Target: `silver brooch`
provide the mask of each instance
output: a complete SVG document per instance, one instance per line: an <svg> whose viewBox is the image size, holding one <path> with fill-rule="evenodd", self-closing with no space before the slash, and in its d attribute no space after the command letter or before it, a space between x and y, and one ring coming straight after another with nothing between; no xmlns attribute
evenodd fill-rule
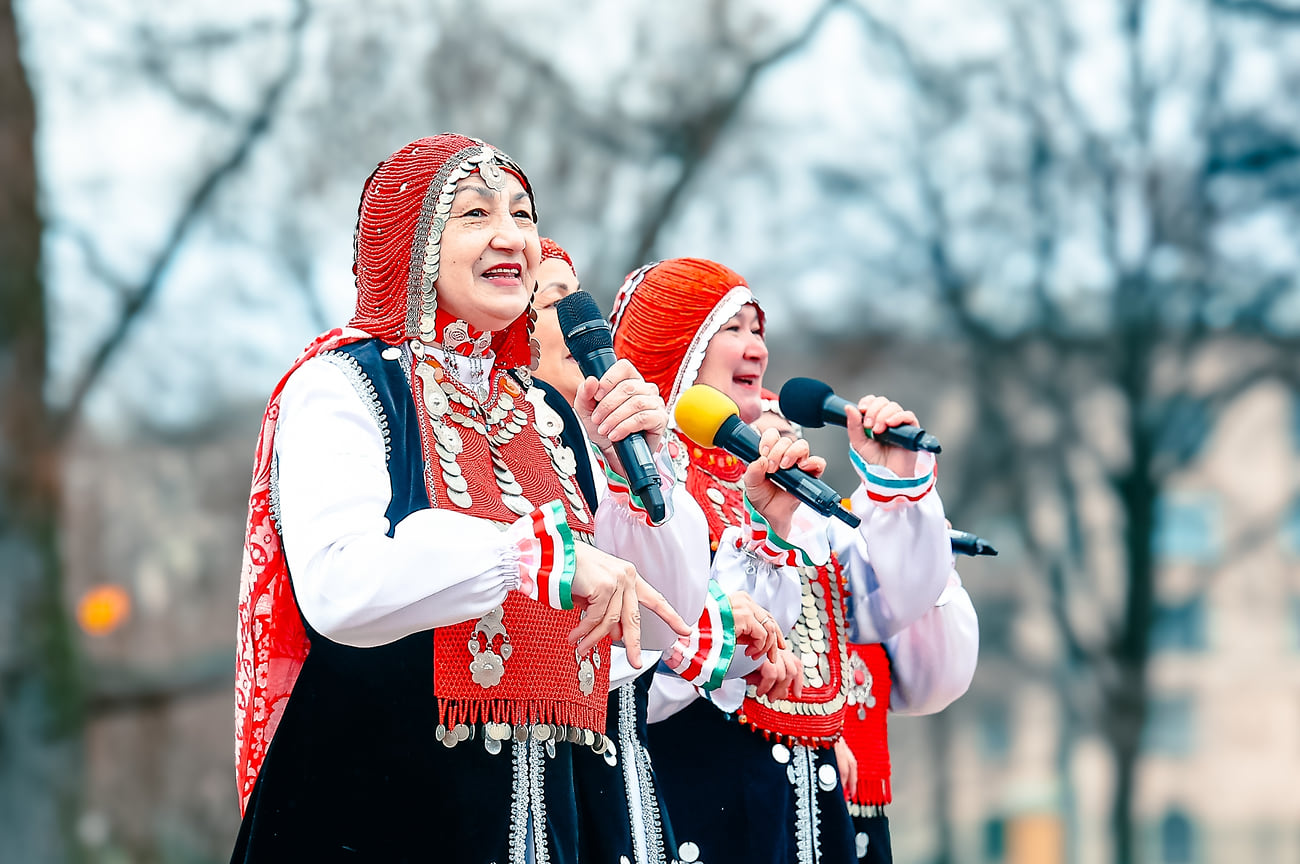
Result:
<svg viewBox="0 0 1300 864"><path fill-rule="evenodd" d="M595 684L595 668L591 659L582 657L575 648L575 660L578 664L577 677L580 691L585 695L589 695L593 692ZM596 662L599 663L599 655L596 654Z"/></svg>
<svg viewBox="0 0 1300 864"><path fill-rule="evenodd" d="M477 623L469 639L468 648L473 658L469 665L473 681L486 689L499 684L504 674L504 666L512 652L509 635L503 623L504 608L499 605L481 618ZM494 643L499 636L502 640L499 655L494 648Z"/></svg>

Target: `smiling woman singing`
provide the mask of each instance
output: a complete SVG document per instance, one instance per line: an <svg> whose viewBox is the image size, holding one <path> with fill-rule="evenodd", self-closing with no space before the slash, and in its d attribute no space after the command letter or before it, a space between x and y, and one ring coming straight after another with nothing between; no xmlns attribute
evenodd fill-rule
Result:
<svg viewBox="0 0 1300 864"><path fill-rule="evenodd" d="M576 416L550 408L531 384L533 297L540 256L532 189L522 170L502 152L475 139L448 134L414 141L380 163L363 188L355 239L356 312L349 324L318 337L276 387L265 414L256 458L240 596L236 704L238 782L244 818L232 861L374 861L539 862L576 860L577 828L571 789L571 747L603 748L611 639L622 640L634 665L642 647L665 648L689 629L639 571L709 572L707 552L674 537L674 523L653 527L623 496L588 504L574 483L575 456L564 443L565 424L600 419L606 443L639 431L655 444L668 423L662 400L626 361L585 386ZM621 470L612 446L604 458L613 472Z"/></svg>

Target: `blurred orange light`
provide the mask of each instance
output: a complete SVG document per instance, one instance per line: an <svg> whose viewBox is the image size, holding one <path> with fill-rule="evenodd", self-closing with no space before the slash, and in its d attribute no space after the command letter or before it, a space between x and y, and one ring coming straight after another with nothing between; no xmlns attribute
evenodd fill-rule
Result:
<svg viewBox="0 0 1300 864"><path fill-rule="evenodd" d="M129 617L131 609L130 597L124 588L116 585L103 585L92 589L83 596L78 604L76 613L79 624L86 633L96 636L108 634L117 628Z"/></svg>

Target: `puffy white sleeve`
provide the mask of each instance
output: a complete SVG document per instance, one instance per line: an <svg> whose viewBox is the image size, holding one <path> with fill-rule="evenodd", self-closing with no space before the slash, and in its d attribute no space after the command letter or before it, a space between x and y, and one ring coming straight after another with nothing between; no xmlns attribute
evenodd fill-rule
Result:
<svg viewBox="0 0 1300 864"><path fill-rule="evenodd" d="M853 607L852 627L855 641L864 644L884 642L933 608L953 573L951 545L942 503L934 486L934 457L926 452L918 462L918 477L901 479L882 466L868 465L850 451L855 466L863 481L852 497L852 510L863 521L855 531L834 520L830 524L831 545L849 576Z"/></svg>
<svg viewBox="0 0 1300 864"><path fill-rule="evenodd" d="M570 588L574 566L573 540L558 502L551 502L504 530L489 520L435 508L415 511L394 526L391 538L385 513L392 498L383 437L378 424L342 371L326 358L314 358L298 368L282 391L275 443L279 520L295 595L304 618L320 635L358 648L386 644L416 632L478 618L502 602L510 590L519 590L558 608L572 608Z"/></svg>
<svg viewBox="0 0 1300 864"><path fill-rule="evenodd" d="M860 644L883 643L890 657L893 680L890 709L900 714L924 714L939 711L964 693L971 683L978 655L978 626L975 610L955 568L942 504L934 483L934 455L921 453L916 477L900 478L887 468L866 463L850 450L851 460L863 483L852 497L853 511L863 520L857 531L831 522L831 543L847 573L852 601L851 640Z"/></svg>
<svg viewBox="0 0 1300 864"><path fill-rule="evenodd" d="M923 715L940 711L966 692L974 675L978 654L978 624L974 606L954 570L947 586L934 606L919 619L885 642L885 648L890 658L892 678L890 709L899 714Z"/></svg>
<svg viewBox="0 0 1300 864"><path fill-rule="evenodd" d="M669 517L661 525L654 525L624 479L611 471L595 448L591 448L593 472L599 503L595 518L595 541L599 548L634 564L639 574L662 594L672 607L688 622L696 620L704 609L710 576L709 537L706 517L683 483L679 483L662 444L656 456L664 498L668 505ZM641 616L641 640L644 649L663 650L675 643L679 636L654 613L644 609Z"/></svg>

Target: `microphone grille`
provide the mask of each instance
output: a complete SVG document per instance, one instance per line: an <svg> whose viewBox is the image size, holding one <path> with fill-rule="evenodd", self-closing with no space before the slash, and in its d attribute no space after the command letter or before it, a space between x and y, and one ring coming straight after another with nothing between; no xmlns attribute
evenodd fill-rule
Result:
<svg viewBox="0 0 1300 864"><path fill-rule="evenodd" d="M558 322L567 347L573 356L583 356L602 349L612 349L612 335L595 299L585 291L577 291L563 298L556 303Z"/></svg>
<svg viewBox="0 0 1300 864"><path fill-rule="evenodd" d="M786 382L780 391L779 402L782 412L792 422L811 428L819 428L825 425L823 414L823 406L827 396L833 395L832 387L823 382L813 378L795 377Z"/></svg>
<svg viewBox="0 0 1300 864"><path fill-rule="evenodd" d="M678 399L673 413L679 429L694 442L712 448L717 433L725 421L739 413L735 402L719 391L707 385L694 385L686 390Z"/></svg>

